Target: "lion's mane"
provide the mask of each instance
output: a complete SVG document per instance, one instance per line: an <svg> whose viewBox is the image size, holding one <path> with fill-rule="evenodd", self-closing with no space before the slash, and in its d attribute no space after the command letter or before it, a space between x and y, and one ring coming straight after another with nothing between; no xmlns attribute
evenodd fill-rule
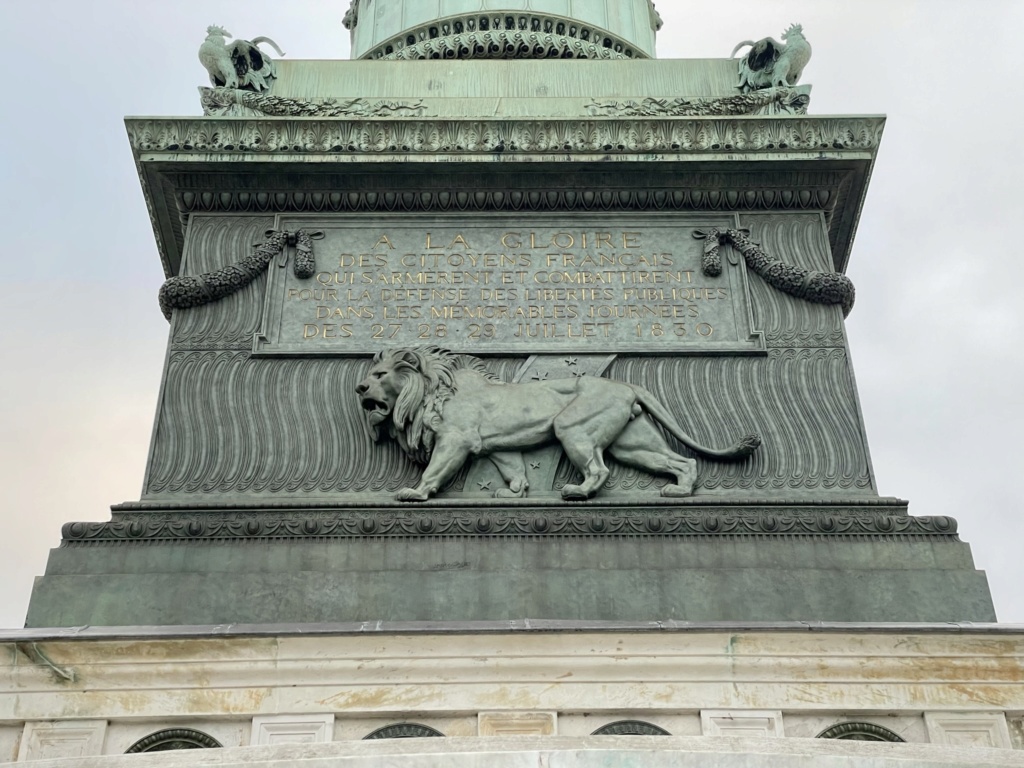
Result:
<svg viewBox="0 0 1024 768"><path fill-rule="evenodd" d="M456 354L432 345L419 347L384 350L374 356L373 365L390 365L397 372L402 374L403 383L391 416L389 434L412 460L422 464L428 463L433 451L436 431L442 419L444 405L457 391L455 372L461 370L471 370L492 381L498 381L485 367L482 361L475 357Z"/></svg>

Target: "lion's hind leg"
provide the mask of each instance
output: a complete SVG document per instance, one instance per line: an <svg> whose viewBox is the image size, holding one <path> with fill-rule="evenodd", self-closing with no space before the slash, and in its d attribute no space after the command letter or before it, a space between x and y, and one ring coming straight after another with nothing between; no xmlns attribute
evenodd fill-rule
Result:
<svg viewBox="0 0 1024 768"><path fill-rule="evenodd" d="M672 475L677 482L664 486L661 491L661 496L672 497L686 497L692 495L696 479L696 461L678 454L669 448L664 438L647 417L641 417L632 422L609 447L609 452L618 462L658 475Z"/></svg>
<svg viewBox="0 0 1024 768"><path fill-rule="evenodd" d="M521 498L526 496L529 485L527 480L525 464L522 453L518 452L498 452L492 454L488 457L497 469L508 486L508 488L499 489L495 494L495 498Z"/></svg>
<svg viewBox="0 0 1024 768"><path fill-rule="evenodd" d="M603 487L610 474L604 460L604 451L627 427L634 415L633 410L636 406L634 390L600 379L579 381L579 395L553 419L554 432L571 462L585 476L579 485L568 484L562 487L561 496L567 500L583 500L591 498Z"/></svg>

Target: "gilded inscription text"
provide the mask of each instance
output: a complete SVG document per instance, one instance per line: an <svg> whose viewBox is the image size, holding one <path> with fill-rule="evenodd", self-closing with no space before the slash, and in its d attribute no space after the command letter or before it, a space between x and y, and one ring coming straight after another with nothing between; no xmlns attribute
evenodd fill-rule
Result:
<svg viewBox="0 0 1024 768"><path fill-rule="evenodd" d="M413 345L435 342L453 350L469 352L561 351L578 342L593 351L711 351L752 346L741 272L732 266L720 277L707 277L700 271L701 247L691 233L705 223L636 218L626 223L610 219L570 227L490 219L450 222L431 218L429 222L368 220L359 222L316 221L327 233L317 249L317 273L303 282L284 269L272 270L270 306L263 335L257 339L256 352L271 354L365 354L386 345Z"/></svg>

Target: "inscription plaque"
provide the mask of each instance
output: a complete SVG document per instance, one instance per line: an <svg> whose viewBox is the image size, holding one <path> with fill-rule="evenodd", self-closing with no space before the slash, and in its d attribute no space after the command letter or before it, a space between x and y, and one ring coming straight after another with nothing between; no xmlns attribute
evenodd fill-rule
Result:
<svg viewBox="0 0 1024 768"><path fill-rule="evenodd" d="M684 353L755 352L764 349L759 336L752 331L744 267L726 258L722 276L708 277L701 272L702 242L692 236L696 230L737 225L730 217L641 214L574 218L571 226L557 216L425 217L279 217L278 229L323 230L324 237L316 247L317 271L313 278L302 281L281 263L270 267L262 328L254 342L254 355L362 355L375 353L383 346L413 346L431 343L469 354L560 352L580 345L595 353Z"/></svg>

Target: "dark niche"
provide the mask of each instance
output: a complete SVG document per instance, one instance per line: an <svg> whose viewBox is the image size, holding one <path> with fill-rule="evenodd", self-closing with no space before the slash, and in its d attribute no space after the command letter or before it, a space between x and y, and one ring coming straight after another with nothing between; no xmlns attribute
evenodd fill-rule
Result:
<svg viewBox="0 0 1024 768"><path fill-rule="evenodd" d="M867 741L892 742L904 742L905 740L894 732L888 729L874 724L858 722L847 722L832 726L819 734L816 738Z"/></svg>
<svg viewBox="0 0 1024 768"><path fill-rule="evenodd" d="M442 737L445 735L437 730L420 724L412 723L399 723L382 727L365 736L363 740L405 738Z"/></svg>
<svg viewBox="0 0 1024 768"><path fill-rule="evenodd" d="M607 724L594 731L592 735L631 735L648 736L671 735L668 731L647 722L634 720L624 720Z"/></svg>
<svg viewBox="0 0 1024 768"><path fill-rule="evenodd" d="M136 742L127 750L126 754L135 753L190 749L221 748L222 744L207 734L191 729L166 729L151 734Z"/></svg>

